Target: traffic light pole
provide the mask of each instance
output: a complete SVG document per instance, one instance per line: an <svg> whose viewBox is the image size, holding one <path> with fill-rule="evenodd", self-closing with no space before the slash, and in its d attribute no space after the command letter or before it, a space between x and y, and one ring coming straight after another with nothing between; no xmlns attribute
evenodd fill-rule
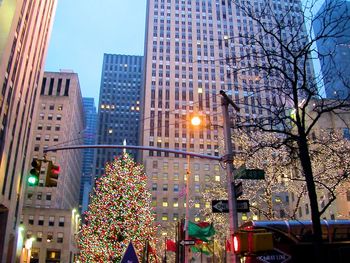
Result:
<svg viewBox="0 0 350 263"><path fill-rule="evenodd" d="M234 161L232 147L231 128L228 108L229 104L233 106L236 111L240 110L238 106L229 98L223 90L221 90L220 93L222 96L221 100L222 106L223 117L224 135L226 156L225 160L226 164L227 189L228 195L229 217L229 224L230 228L229 231L230 237L229 239L232 243L234 234L238 229L237 200L235 190L235 185L233 171L234 173L233 159ZM231 254L231 260L227 261L235 263L239 262L237 256L233 249L230 254Z"/></svg>

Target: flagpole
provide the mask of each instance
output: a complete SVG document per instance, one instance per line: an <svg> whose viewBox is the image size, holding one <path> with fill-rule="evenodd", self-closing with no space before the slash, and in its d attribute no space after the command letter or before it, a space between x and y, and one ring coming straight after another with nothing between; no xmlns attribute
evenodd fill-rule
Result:
<svg viewBox="0 0 350 263"><path fill-rule="evenodd" d="M167 238L165 235L165 253L163 254L165 254L164 258L164 262L166 263L167 261L167 246L166 248L167 244Z"/></svg>
<svg viewBox="0 0 350 263"><path fill-rule="evenodd" d="M176 246L175 259L175 263L179 263L179 254L180 256L179 250L180 252L179 243L179 230L180 226L179 221L178 221L175 226L175 238Z"/></svg>
<svg viewBox="0 0 350 263"><path fill-rule="evenodd" d="M224 251L224 262L226 263L227 261L227 240L225 236L225 241L224 246L225 250Z"/></svg>
<svg viewBox="0 0 350 263"><path fill-rule="evenodd" d="M186 181L186 204L185 223L185 240L188 240L189 238L189 232L188 234L189 226L189 203L190 177L190 157L188 154L187 158L187 162ZM185 251L185 261L183 262L187 263L189 262L188 259L189 255L188 254L188 249L185 245L184 247Z"/></svg>

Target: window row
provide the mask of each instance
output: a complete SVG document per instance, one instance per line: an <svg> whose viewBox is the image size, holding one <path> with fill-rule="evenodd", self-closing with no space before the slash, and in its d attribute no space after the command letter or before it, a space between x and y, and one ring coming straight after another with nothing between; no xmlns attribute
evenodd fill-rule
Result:
<svg viewBox="0 0 350 263"><path fill-rule="evenodd" d="M60 227L64 227L65 225L65 217L63 216L57 216L59 217L51 216L47 216L41 215L37 216L37 218L36 219L34 215L29 215L28 218L28 222L24 222L27 223L29 224L27 225L38 225L43 226L45 225L45 221L47 222L46 226L54 226L56 225Z"/></svg>
<svg viewBox="0 0 350 263"><path fill-rule="evenodd" d="M34 234L32 231L27 231L27 239L32 238L33 238L38 242L42 242L44 237L45 238L47 239L45 241L49 243L56 241L58 243L63 243L64 238L64 234L62 232L58 232L55 238L53 232L49 232L44 236L42 231L39 231Z"/></svg>

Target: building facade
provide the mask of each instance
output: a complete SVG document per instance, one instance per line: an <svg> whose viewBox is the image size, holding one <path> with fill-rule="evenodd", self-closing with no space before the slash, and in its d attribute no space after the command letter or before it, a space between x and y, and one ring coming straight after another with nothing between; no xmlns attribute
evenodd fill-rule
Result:
<svg viewBox="0 0 350 263"><path fill-rule="evenodd" d="M56 262L57 258L62 262L72 262L77 249L73 240L76 233L71 230L77 227L75 222L78 212L80 181L82 173L82 151L76 150L59 151L44 153L44 148L83 143L82 133L84 129L84 120L83 105L78 75L69 71L45 72L40 88L39 107L32 130L34 134L34 142L30 157L51 161L56 165L60 165L60 172L57 182L57 187L45 187L48 162L42 161L39 182L39 186L26 186L22 221L25 233L24 239L33 238L32 251L37 252L40 259L46 258L47 261L40 260L36 262ZM49 223L58 221L59 223Z"/></svg>
<svg viewBox="0 0 350 263"><path fill-rule="evenodd" d="M31 128L33 124L36 113L35 107L40 93L40 82L42 78L44 63L46 55L57 2L53 0L37 1L23 1L5 0L0 2L0 84L2 91L0 95L0 184L1 191L0 198L0 251L0 262L13 262L15 256L19 217L21 211L23 199L23 183L26 176L29 160L28 156L31 148L32 136Z"/></svg>
<svg viewBox="0 0 350 263"><path fill-rule="evenodd" d="M142 78L143 56L138 56L124 55L104 54L103 64L100 88L100 92L98 114L97 137L97 144L104 145L123 145L124 141L128 145L138 145L138 136L140 117L140 98ZM95 157L95 177L101 176L104 172L105 163L112 160L114 156L122 154L122 149L97 149ZM126 151L136 158L138 152L134 150Z"/></svg>
<svg viewBox="0 0 350 263"><path fill-rule="evenodd" d="M328 29L323 35L328 36L317 41L317 47L321 57L321 71L323 75L323 79L326 97L330 99L350 99L350 70L349 66L350 56L350 23L349 19L350 15L350 2L341 0L326 0L317 13L314 25L314 29L316 36L322 32L325 25L329 24Z"/></svg>
<svg viewBox="0 0 350 263"><path fill-rule="evenodd" d="M235 103L241 105L240 117L268 115L266 110L253 106L271 102L276 96L259 90L270 81L254 69L236 74L231 68L238 67L246 68L253 63L264 64L262 60L258 63L246 54L244 49L251 44L245 42L249 35L262 33L255 27L256 22L251 19L231 1L225 0L221 1L147 0L145 49L145 69L144 86L141 111L141 145L182 150L216 156L225 154L223 147L223 123L219 90L227 90ZM153 151L144 151L141 156L149 179L149 186L152 192L157 221L165 228L171 223L185 217L186 203L183 190L187 182L189 183L189 220L194 221L207 219L199 210L211 205L203 201L203 192L210 189L215 181L225 181L225 172L217 161L192 158L188 161L184 156ZM301 10L301 1L253 1L251 8L266 8L281 15L286 9L294 16L293 10ZM202 120L202 126L195 128L191 126L190 118L198 114ZM261 35L261 41L273 50L275 41ZM272 15L262 18L267 24L271 22ZM189 167L191 176L185 176ZM238 145L234 145L234 149L238 149ZM299 11L296 15L301 16Z"/></svg>
<svg viewBox="0 0 350 263"><path fill-rule="evenodd" d="M92 189L93 181L93 174L94 149L83 149L83 162L81 182L80 188L79 209L81 213L84 213L87 209L89 201L89 195ZM83 103L85 123L85 129L83 134L84 138L84 145L92 145L96 144L96 133L97 115L95 103L93 98L83 98Z"/></svg>

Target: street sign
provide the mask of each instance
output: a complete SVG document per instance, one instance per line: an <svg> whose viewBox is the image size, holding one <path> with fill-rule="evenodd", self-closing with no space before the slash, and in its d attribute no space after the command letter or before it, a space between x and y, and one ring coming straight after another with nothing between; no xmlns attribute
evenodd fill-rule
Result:
<svg viewBox="0 0 350 263"><path fill-rule="evenodd" d="M258 169L248 169L244 166L240 166L239 168L234 171L234 178L237 179L257 180L261 180L265 178L265 174L264 170Z"/></svg>
<svg viewBox="0 0 350 263"><path fill-rule="evenodd" d="M229 211L228 200L212 200L212 212L215 213L229 213ZM237 200L237 212L244 213L248 212L250 211L249 206L249 200Z"/></svg>
<svg viewBox="0 0 350 263"><path fill-rule="evenodd" d="M258 257L259 260L265 263L284 263L290 260L291 256L287 254L282 251L275 248L275 249L270 252L267 254Z"/></svg>
<svg viewBox="0 0 350 263"><path fill-rule="evenodd" d="M212 212L215 213L229 213L228 200L212 200Z"/></svg>
<svg viewBox="0 0 350 263"><path fill-rule="evenodd" d="M243 189L242 182L239 182L238 184L234 186L235 188L235 194L236 198L240 197L243 193Z"/></svg>
<svg viewBox="0 0 350 263"><path fill-rule="evenodd" d="M180 244L183 246L190 245L195 245L195 240L183 240L181 242L180 240Z"/></svg>
<svg viewBox="0 0 350 263"><path fill-rule="evenodd" d="M249 204L249 200L237 200L237 212L246 213L250 211Z"/></svg>

